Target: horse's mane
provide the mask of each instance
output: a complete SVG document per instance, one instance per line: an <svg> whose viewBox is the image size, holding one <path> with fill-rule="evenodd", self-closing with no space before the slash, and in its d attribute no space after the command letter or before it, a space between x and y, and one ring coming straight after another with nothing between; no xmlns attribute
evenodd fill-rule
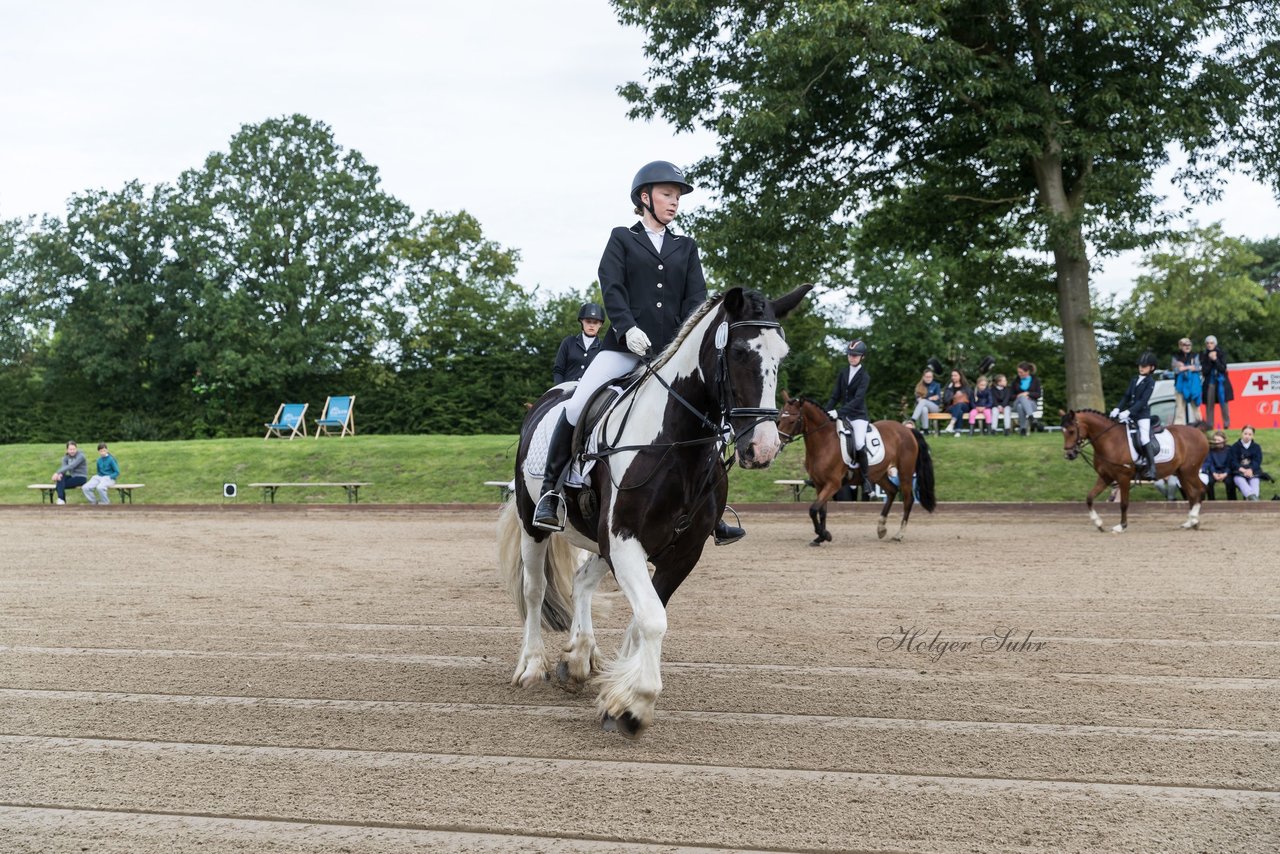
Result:
<svg viewBox="0 0 1280 854"><path fill-rule="evenodd" d="M831 421L831 417L824 407L817 401L805 395L801 395L793 399L799 400L802 406L805 404L811 404L818 409Z"/></svg>

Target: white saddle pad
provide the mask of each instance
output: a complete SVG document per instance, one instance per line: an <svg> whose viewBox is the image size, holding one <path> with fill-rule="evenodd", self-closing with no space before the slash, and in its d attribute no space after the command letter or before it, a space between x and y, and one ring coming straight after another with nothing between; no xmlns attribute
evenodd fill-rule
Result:
<svg viewBox="0 0 1280 854"><path fill-rule="evenodd" d="M866 436L866 447L869 466L875 466L885 459L885 451L883 441L878 430L873 424L868 424ZM840 447L843 460L847 468L854 468L854 461L849 456L847 436L852 432L847 422L842 418L836 418L840 437Z"/></svg>
<svg viewBox="0 0 1280 854"><path fill-rule="evenodd" d="M551 408L537 425L526 456L524 467L526 476L538 480L544 477L551 435L566 405L567 401ZM576 487L582 486L587 476L595 464L596 460L574 463L566 480L566 485ZM597 427L587 439L586 448L587 453L593 453L599 448ZM576 386L576 382L567 382L560 385L568 390Z"/></svg>
<svg viewBox="0 0 1280 854"><path fill-rule="evenodd" d="M1173 435L1166 430L1154 435L1159 445L1159 450L1155 458L1157 464L1166 462L1172 459L1175 447ZM1137 463L1140 457L1134 444L1136 438L1135 434L1130 434L1130 449L1133 461Z"/></svg>

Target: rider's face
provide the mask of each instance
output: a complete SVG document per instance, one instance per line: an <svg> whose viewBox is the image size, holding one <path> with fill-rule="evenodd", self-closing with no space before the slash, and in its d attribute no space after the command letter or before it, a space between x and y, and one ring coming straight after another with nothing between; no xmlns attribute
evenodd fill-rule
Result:
<svg viewBox="0 0 1280 854"><path fill-rule="evenodd" d="M602 321L590 319L584 319L581 322L584 333L589 337L596 337L602 325Z"/></svg>
<svg viewBox="0 0 1280 854"><path fill-rule="evenodd" d="M653 208L653 215L661 225L667 225L674 219L678 211L681 194L681 189L677 184L664 183L653 185L651 193L641 193L642 202L650 202Z"/></svg>

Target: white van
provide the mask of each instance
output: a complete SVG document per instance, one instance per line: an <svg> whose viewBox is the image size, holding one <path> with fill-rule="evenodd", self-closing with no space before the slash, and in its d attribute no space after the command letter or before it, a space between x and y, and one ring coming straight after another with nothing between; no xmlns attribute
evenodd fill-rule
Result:
<svg viewBox="0 0 1280 854"><path fill-rule="evenodd" d="M1157 379L1149 401L1149 407L1152 415L1158 417L1161 425L1172 426L1175 422L1176 399L1174 379ZM1169 372L1160 372L1159 376L1170 376Z"/></svg>

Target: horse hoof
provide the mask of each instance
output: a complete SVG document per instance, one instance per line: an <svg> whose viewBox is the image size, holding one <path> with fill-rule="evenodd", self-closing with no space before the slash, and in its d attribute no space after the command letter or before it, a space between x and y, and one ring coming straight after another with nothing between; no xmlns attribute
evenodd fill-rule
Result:
<svg viewBox="0 0 1280 854"><path fill-rule="evenodd" d="M620 716L615 718L606 712L602 719L601 724L603 732L616 732L630 739L636 738L643 728L640 720L629 712L625 712Z"/></svg>
<svg viewBox="0 0 1280 854"><path fill-rule="evenodd" d="M820 536L809 543L810 547L818 547L822 545L824 541Z"/></svg>
<svg viewBox="0 0 1280 854"><path fill-rule="evenodd" d="M883 539L887 533L886 529L881 528L877 530L877 535L879 539Z"/></svg>

